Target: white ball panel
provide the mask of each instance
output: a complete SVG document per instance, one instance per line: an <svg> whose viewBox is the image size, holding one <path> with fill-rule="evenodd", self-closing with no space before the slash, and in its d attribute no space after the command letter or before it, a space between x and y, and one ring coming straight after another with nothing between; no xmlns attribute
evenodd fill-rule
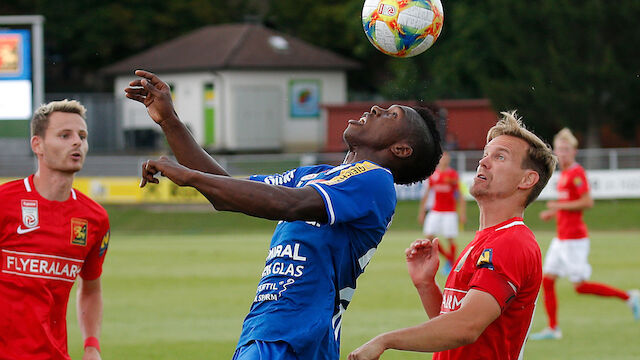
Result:
<svg viewBox="0 0 640 360"><path fill-rule="evenodd" d="M363 6L362 15L362 19L366 19L367 18L377 9L379 2L379 0L366 0Z"/></svg>
<svg viewBox="0 0 640 360"><path fill-rule="evenodd" d="M376 40L379 46L384 50L388 52L393 53L397 52L397 50L395 41L395 37L393 33L389 28L386 23L380 21L376 21L375 28Z"/></svg>
<svg viewBox="0 0 640 360"><path fill-rule="evenodd" d="M432 11L417 6L413 6L404 10L399 14L398 19L398 23L403 26L411 27L417 29L423 29L430 25L433 21L434 17L434 13Z"/></svg>
<svg viewBox="0 0 640 360"><path fill-rule="evenodd" d="M419 54L423 52L433 45L434 41L434 39L432 35L428 35L418 46L409 52L408 56L414 56Z"/></svg>

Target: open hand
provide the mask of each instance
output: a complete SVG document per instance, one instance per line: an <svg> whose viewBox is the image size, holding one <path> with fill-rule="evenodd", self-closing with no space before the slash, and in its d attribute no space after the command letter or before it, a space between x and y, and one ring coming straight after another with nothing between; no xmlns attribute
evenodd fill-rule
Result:
<svg viewBox="0 0 640 360"><path fill-rule="evenodd" d="M135 74L141 78L134 80L129 83L129 87L125 88L126 97L144 104L151 118L158 124L162 124L162 122L168 119L177 117L172 101L170 87L157 76L150 72L142 70L136 70Z"/></svg>
<svg viewBox="0 0 640 360"><path fill-rule="evenodd" d="M434 240L420 239L415 241L405 250L406 260L408 268L408 271L413 283L417 288L433 282L439 266L438 240L436 237Z"/></svg>
<svg viewBox="0 0 640 360"><path fill-rule="evenodd" d="M539 215L540 219L544 221L547 221L553 218L556 212L556 210L547 209L542 211L541 211Z"/></svg>

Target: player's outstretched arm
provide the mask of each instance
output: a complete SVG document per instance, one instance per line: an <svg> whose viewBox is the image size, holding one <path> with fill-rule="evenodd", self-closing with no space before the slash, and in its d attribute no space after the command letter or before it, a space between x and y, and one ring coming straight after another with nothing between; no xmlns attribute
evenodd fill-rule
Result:
<svg viewBox="0 0 640 360"><path fill-rule="evenodd" d="M152 177L156 174L160 173L178 185L194 187L208 199L217 210L239 212L252 216L273 220L295 221L299 220L308 221L327 222L328 218L324 202L318 192L309 186L298 188L291 188L247 180L236 179L226 176L219 176L189 169L165 157L162 157L158 160L149 160L143 166L141 187L145 186L147 182L158 183L159 179Z"/></svg>
<svg viewBox="0 0 640 360"><path fill-rule="evenodd" d="M144 104L150 116L162 129L172 150L180 164L192 169L212 174L229 176L227 172L207 153L198 145L187 128L179 119L173 105L169 86L153 73L142 70L136 70L135 74L141 78L131 81L129 85L125 90L126 97Z"/></svg>
<svg viewBox="0 0 640 360"><path fill-rule="evenodd" d="M77 298L77 303L76 303L78 323L84 340L91 337L99 338L101 326L103 309L103 304L100 278L93 280L87 280L81 279L78 281ZM94 346L86 346L82 360L101 360L99 349Z"/></svg>
<svg viewBox="0 0 640 360"><path fill-rule="evenodd" d="M374 338L350 354L348 360L368 360L379 359L383 352L388 349L423 352L432 352L448 350L475 342L489 324L499 317L501 311L500 306L493 296L488 293L472 289L463 299L462 305L458 310L441 315L417 326L401 329L382 334Z"/></svg>
<svg viewBox="0 0 640 360"><path fill-rule="evenodd" d="M579 199L568 201L548 201L547 206L549 209L556 210L583 211L592 208L594 204L594 201L589 192L582 194Z"/></svg>

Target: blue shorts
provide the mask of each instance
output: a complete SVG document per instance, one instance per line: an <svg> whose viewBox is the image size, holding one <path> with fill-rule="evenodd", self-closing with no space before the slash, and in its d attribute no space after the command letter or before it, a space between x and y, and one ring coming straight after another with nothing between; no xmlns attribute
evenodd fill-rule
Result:
<svg viewBox="0 0 640 360"><path fill-rule="evenodd" d="M283 341L269 342L256 340L242 346L235 351L232 360L298 360L298 359L290 345Z"/></svg>

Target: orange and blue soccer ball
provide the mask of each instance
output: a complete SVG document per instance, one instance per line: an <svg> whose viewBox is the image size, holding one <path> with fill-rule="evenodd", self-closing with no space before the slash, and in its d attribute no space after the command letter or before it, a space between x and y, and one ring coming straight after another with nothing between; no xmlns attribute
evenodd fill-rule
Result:
<svg viewBox="0 0 640 360"><path fill-rule="evenodd" d="M386 54L396 57L411 57L419 54L431 47L438 37L443 26L444 14L442 5L440 0L365 0L362 12L362 21L365 33L368 39L377 49Z"/></svg>

